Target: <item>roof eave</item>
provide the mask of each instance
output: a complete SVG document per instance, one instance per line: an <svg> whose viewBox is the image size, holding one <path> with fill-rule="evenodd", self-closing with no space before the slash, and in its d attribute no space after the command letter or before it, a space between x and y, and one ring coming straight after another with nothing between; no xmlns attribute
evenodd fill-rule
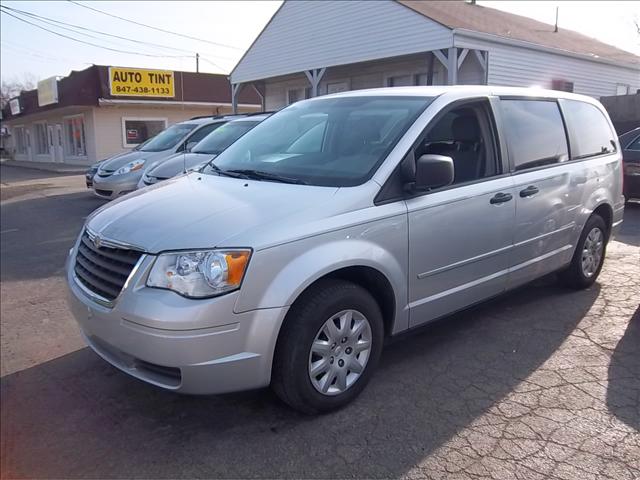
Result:
<svg viewBox="0 0 640 480"><path fill-rule="evenodd" d="M460 28L453 29L454 46L456 46L456 35L459 35L503 44L561 55L576 58L583 60L611 65L640 71L640 56L636 64L623 62L601 57L597 57L561 49L546 46L534 43L493 34Z"/></svg>

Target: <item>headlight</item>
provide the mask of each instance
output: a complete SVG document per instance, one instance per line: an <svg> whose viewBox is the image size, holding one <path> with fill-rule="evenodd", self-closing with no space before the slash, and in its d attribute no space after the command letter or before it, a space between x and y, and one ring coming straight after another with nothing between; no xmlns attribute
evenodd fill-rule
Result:
<svg viewBox="0 0 640 480"><path fill-rule="evenodd" d="M179 252L161 254L155 260L147 281L147 286L157 288L170 289L184 296L192 298L203 298L215 296L230 292L239 288L243 278L251 253L250 249L226 249L218 250Z"/></svg>
<svg viewBox="0 0 640 480"><path fill-rule="evenodd" d="M139 170L144 166L145 160L136 160L131 162L130 162L122 167L121 167L112 174L114 175L119 175L128 173Z"/></svg>

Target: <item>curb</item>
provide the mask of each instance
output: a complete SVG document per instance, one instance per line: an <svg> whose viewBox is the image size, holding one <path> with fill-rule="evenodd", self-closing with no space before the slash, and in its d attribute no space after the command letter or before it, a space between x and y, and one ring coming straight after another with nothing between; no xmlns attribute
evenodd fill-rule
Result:
<svg viewBox="0 0 640 480"><path fill-rule="evenodd" d="M0 164L3 165L13 167L49 172L61 174L84 174L88 167L79 166L49 164L42 162L34 162L20 161L5 159L0 159Z"/></svg>

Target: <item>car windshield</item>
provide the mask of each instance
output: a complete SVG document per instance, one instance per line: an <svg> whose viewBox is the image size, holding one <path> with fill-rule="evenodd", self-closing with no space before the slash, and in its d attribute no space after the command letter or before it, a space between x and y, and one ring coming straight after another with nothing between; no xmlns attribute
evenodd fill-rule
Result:
<svg viewBox="0 0 640 480"><path fill-rule="evenodd" d="M183 123L179 124L175 124L161 132L146 142L139 151L154 152L166 150L174 147L183 137L197 126L196 124L188 124Z"/></svg>
<svg viewBox="0 0 640 480"><path fill-rule="evenodd" d="M231 122L221 126L212 132L191 149L192 153L213 154L219 154L247 132L260 123L260 121L248 121L245 120L241 121Z"/></svg>
<svg viewBox="0 0 640 480"><path fill-rule="evenodd" d="M283 181L325 186L352 186L361 184L371 176L408 128L432 101L434 97L378 96L361 96L318 99L296 103L266 119L220 154L204 172L214 174L223 174L227 172L261 180Z"/></svg>

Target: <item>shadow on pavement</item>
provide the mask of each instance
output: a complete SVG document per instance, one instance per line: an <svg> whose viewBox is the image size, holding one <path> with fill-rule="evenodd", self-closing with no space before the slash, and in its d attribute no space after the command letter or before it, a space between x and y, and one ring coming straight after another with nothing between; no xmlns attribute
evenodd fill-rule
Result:
<svg viewBox="0 0 640 480"><path fill-rule="evenodd" d="M599 293L598 285L580 293L559 289L551 279L546 279L490 302L444 320L385 348L380 367L369 386L353 404L337 412L316 418L299 415L281 404L268 390L212 397L189 397L165 392L128 377L107 365L87 348L1 379L3 477L92 478L175 478L179 477L270 478L387 478L402 475L501 400L551 356L589 310ZM633 344L635 334L624 338Z"/></svg>
<svg viewBox="0 0 640 480"><path fill-rule="evenodd" d="M611 358L608 376L607 405L610 412L623 422L640 432L640 308L639 306L629 323L625 334L616 347Z"/></svg>
<svg viewBox="0 0 640 480"><path fill-rule="evenodd" d="M0 240L0 281L4 282L8 281L46 278L62 272L67 253L73 244L83 224L85 217L105 202L86 191L84 192L53 195L17 200L4 204L0 208L2 234Z"/></svg>

